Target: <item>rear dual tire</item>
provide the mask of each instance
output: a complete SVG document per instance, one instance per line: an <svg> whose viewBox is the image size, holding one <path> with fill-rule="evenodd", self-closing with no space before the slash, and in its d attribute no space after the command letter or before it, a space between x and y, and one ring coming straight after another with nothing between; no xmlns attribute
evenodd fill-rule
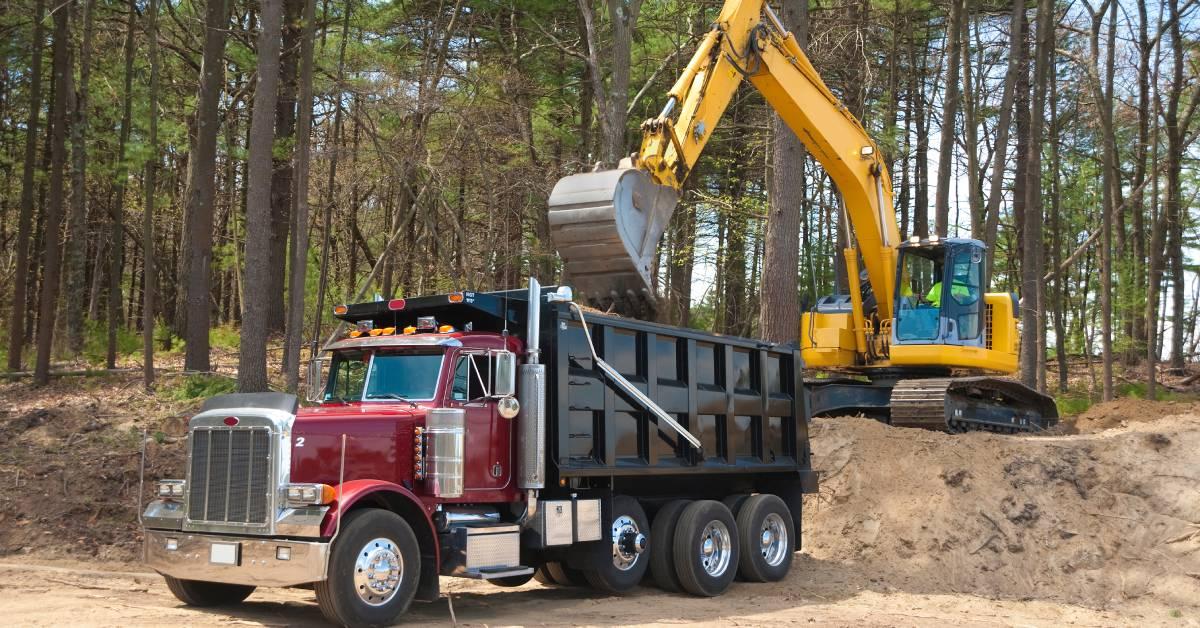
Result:
<svg viewBox="0 0 1200 628"><path fill-rule="evenodd" d="M683 590L694 595L704 597L714 597L724 592L732 582L738 571L740 546L737 524L732 512L721 502L710 500L694 501L683 510L675 527L672 551L676 575Z"/></svg>

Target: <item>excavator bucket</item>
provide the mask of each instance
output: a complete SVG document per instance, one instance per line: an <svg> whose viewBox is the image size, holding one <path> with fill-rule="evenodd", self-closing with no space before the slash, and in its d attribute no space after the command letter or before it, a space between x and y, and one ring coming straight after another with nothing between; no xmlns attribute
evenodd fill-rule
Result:
<svg viewBox="0 0 1200 628"><path fill-rule="evenodd" d="M566 273L576 293L582 295L591 306L629 316L653 317L654 297L651 287L651 274L658 242L665 231L679 196L673 188L655 183L646 172L635 168L621 168L612 170L570 175L558 181L549 198L548 216L552 240L565 264Z"/></svg>

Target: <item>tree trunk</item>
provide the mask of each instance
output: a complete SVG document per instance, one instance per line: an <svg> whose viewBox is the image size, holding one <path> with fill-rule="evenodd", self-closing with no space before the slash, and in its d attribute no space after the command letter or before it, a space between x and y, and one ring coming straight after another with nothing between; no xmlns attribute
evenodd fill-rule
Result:
<svg viewBox="0 0 1200 628"><path fill-rule="evenodd" d="M598 106L601 131L601 159L607 167L614 167L626 154L625 134L627 119L628 90L630 77L632 41L643 0L606 0L612 31L611 59L609 82L607 89L604 83L605 74L600 59L601 44L597 32L591 0L577 0L584 27L587 62L593 95Z"/></svg>
<svg viewBox="0 0 1200 628"><path fill-rule="evenodd" d="M55 312L61 268L61 254L60 243L65 191L64 174L66 158L67 104L71 87L71 44L69 28L70 6L65 4L54 11L53 75L55 91L50 118L51 134L50 142L51 162L48 186L48 194L43 228L42 285L39 302L36 340L37 352L33 382L35 386L48 384L55 320Z"/></svg>
<svg viewBox="0 0 1200 628"><path fill-rule="evenodd" d="M799 242L801 213L805 187L805 154L803 145L782 119L776 114L771 116L773 122L772 169L768 180L769 198L769 214L766 226L762 280L759 334L765 341L786 342L797 338L800 316L797 289L799 269ZM790 0L783 4L781 18L794 35L802 48L807 46L808 16L808 0Z"/></svg>
<svg viewBox="0 0 1200 628"><path fill-rule="evenodd" d="M293 199L293 145L296 128L297 70L300 52L300 23L306 0L284 0L284 15L278 99L276 105L274 154L271 196L271 233L270 256L276 262L269 267L270 283L265 295L268 333L282 332L285 328L285 274L289 232Z"/></svg>
<svg viewBox="0 0 1200 628"><path fill-rule="evenodd" d="M155 380L154 365L154 332L157 307L156 303L158 286L154 228L156 184L160 155L157 136L160 59L157 36L158 0L149 0L147 33L151 70L149 90L149 145L150 153L145 165L144 187L145 201L142 230L143 282L142 334L143 338L143 385L148 390L152 389Z"/></svg>
<svg viewBox="0 0 1200 628"><path fill-rule="evenodd" d="M1053 0L1040 0L1036 17L1036 44L1034 52L1034 81L1029 120L1029 134L1025 196L1024 229L1022 233L1023 255L1021 271L1022 292L1021 322L1022 326L1020 360L1022 381L1028 386L1044 390L1044 376L1040 375L1039 367L1044 365L1044 348L1040 347L1044 326L1044 305L1042 297L1043 256L1042 245L1043 224L1041 155L1043 141L1045 104L1048 88L1049 75L1054 64L1054 31L1056 24L1053 13Z"/></svg>
<svg viewBox="0 0 1200 628"><path fill-rule="evenodd" d="M136 17L135 0L129 0L124 50L124 76L122 116L119 133L117 157L117 180L113 193L110 260L109 269L107 316L107 337L106 364L108 368L115 368L116 360L118 327L122 321L122 270L124 262L124 242L125 238L124 211L125 190L128 173L125 164L125 156L131 125L133 92L132 87Z"/></svg>
<svg viewBox="0 0 1200 628"><path fill-rule="evenodd" d="M944 237L948 236L950 182L953 177L953 156L956 134L956 121L960 97L959 72L959 62L961 39L961 26L964 11L963 0L951 0L950 5L947 32L947 47L945 52L946 80L944 96L943 115L941 120L937 178L935 196L935 228L938 235Z"/></svg>
<svg viewBox="0 0 1200 628"><path fill-rule="evenodd" d="M1023 38L1025 0L1013 0L1012 16L1010 22L1010 52L1001 101L998 119L989 194L985 213L986 217L983 241L992 248L993 254L987 258L987 267L984 276L986 285L990 285L999 223L999 212L1003 194L1004 175L1013 107L1014 95L1019 74L1020 60L1015 48Z"/></svg>
<svg viewBox="0 0 1200 628"><path fill-rule="evenodd" d="M184 369L192 371L210 371L209 330L211 326L211 294L217 137L219 130L219 105L224 84L224 54L229 18L228 0L208 0L205 17L205 32L195 115L196 136L190 153L186 197L182 278L184 283L182 320L186 343Z"/></svg>
<svg viewBox="0 0 1200 628"><path fill-rule="evenodd" d="M315 0L304 0L304 11L300 39L299 104L296 138L291 238L290 245L291 251L288 292L288 305L284 361L287 391L295 394L299 386L299 368L304 320L305 289L309 242L309 203L308 199L312 114L315 19ZM317 382L306 382L312 388Z"/></svg>
<svg viewBox="0 0 1200 628"><path fill-rule="evenodd" d="M25 339L25 328L28 299L27 291L30 275L30 241L32 237L35 185L35 170L40 112L42 107L41 86L42 67L41 54L44 44L42 25L45 14L45 0L35 0L33 35L31 54L29 97L29 110L26 125L23 168L17 240L14 255L16 267L13 282L13 298L9 323L8 370L17 371L21 369L21 360Z"/></svg>
<svg viewBox="0 0 1200 628"><path fill-rule="evenodd" d="M1183 223L1186 218L1182 201L1182 164L1186 147L1183 141L1188 125L1180 121L1179 108L1184 87L1184 70L1186 59L1183 50L1185 43L1181 35L1178 0L1169 0L1171 25L1169 29L1173 59L1172 76L1168 93L1164 121L1166 141L1166 201L1164 210L1167 232L1167 255L1171 267L1172 327L1170 350L1170 368L1183 369L1185 361L1183 334L1185 314L1183 235Z"/></svg>
<svg viewBox="0 0 1200 628"><path fill-rule="evenodd" d="M82 0L80 6L83 28L79 62L79 79L78 88L74 95L74 118L71 130L72 154L73 163L71 209L68 225L69 231L66 250L66 276L65 295L84 295L87 291L86 267L87 263L87 195L86 182L87 150L87 115L92 48L94 0ZM79 303L72 299L65 299L59 321L65 336L65 346L68 352L74 354L82 349L84 326L79 323Z"/></svg>
<svg viewBox="0 0 1200 628"><path fill-rule="evenodd" d="M262 0L257 51L258 82L255 88L248 154L248 180L245 259L245 293L254 296L244 301L240 349L238 387L241 392L260 392L268 390L266 345L268 330L267 302L262 298L270 288L271 264L282 264L284 259L271 260L271 195L273 127L280 74L280 57L282 18L282 0Z"/></svg>

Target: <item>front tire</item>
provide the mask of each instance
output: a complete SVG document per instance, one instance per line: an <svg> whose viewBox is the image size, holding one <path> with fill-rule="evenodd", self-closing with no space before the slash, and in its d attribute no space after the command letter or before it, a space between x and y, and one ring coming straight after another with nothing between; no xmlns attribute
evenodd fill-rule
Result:
<svg viewBox="0 0 1200 628"><path fill-rule="evenodd" d="M674 548L674 559L677 575L684 590L694 595L705 597L713 597L724 592L732 582L737 572L740 552L736 521L727 507L720 502L711 500L695 501L685 509L681 515L675 531Z"/></svg>
<svg viewBox="0 0 1200 628"><path fill-rule="evenodd" d="M615 496L611 503L610 537L597 542L588 552L587 566L583 571L589 583L596 589L615 594L627 592L637 586L643 578L649 566L649 555L646 551L649 545L649 534L651 529L648 518L637 500L626 496Z"/></svg>
<svg viewBox="0 0 1200 628"><path fill-rule="evenodd" d="M342 530L334 544L330 558L328 580L316 582L316 596L322 612L329 621L342 626L382 626L391 624L408 609L417 591L421 570L421 557L416 537L408 523L395 513L377 508L350 512L343 521Z"/></svg>
<svg viewBox="0 0 1200 628"><path fill-rule="evenodd" d="M736 519L739 531L740 545L740 559L739 574L746 580L756 582L776 582L786 577L793 559L794 549L794 527L790 512L783 500L773 494L759 494L751 497L744 502Z"/></svg>
<svg viewBox="0 0 1200 628"><path fill-rule="evenodd" d="M190 606L202 607L223 606L238 604L243 601L255 590L255 586L178 579L171 576L164 576L167 585L172 594L181 601Z"/></svg>

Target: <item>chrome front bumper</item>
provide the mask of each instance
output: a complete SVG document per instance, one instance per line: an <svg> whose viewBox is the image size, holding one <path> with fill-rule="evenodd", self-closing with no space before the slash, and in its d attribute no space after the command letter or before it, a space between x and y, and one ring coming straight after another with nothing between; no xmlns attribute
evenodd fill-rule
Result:
<svg viewBox="0 0 1200 628"><path fill-rule="evenodd" d="M172 531L145 530L144 557L145 563L159 573L181 579L249 585L285 587L326 580L330 543L280 539L192 534ZM233 564L214 563L213 543L227 546L231 544L236 545ZM289 558L285 560L279 558L279 548L288 548ZM174 540L177 549L168 550L168 540Z"/></svg>

